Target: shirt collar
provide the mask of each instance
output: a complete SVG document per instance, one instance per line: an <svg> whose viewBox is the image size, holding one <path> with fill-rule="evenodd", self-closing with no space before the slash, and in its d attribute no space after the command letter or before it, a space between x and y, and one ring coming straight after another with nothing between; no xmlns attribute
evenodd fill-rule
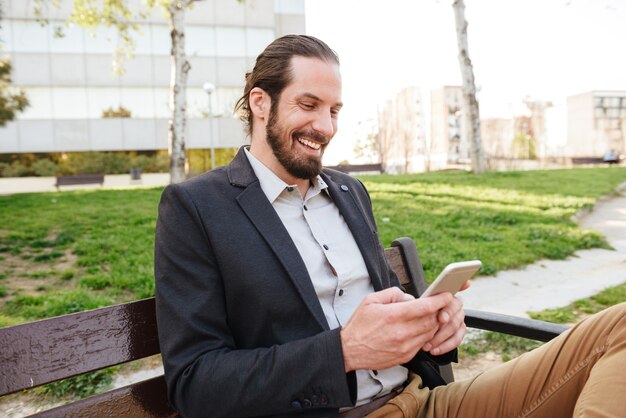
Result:
<svg viewBox="0 0 626 418"><path fill-rule="evenodd" d="M261 188L268 199L272 204L284 190L290 187L296 188L297 186L288 184L282 180L272 171L260 161L255 156L251 154L247 148L244 148L245 153L255 174L259 180ZM317 195L323 190L327 190L327 185L319 175L314 178L307 194L307 197L311 197Z"/></svg>

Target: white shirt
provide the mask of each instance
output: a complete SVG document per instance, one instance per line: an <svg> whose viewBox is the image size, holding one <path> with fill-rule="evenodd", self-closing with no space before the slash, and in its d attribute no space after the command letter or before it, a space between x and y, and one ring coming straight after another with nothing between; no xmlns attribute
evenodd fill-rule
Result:
<svg viewBox="0 0 626 418"><path fill-rule="evenodd" d="M314 178L303 200L297 185L287 185L245 148L245 153L260 183L261 188L278 215L293 241L304 262L324 313L330 329L334 329L346 324L354 311L366 295L374 291L363 257L348 226L328 193L326 184L320 176ZM405 367L397 366L392 368L378 371L364 370L356 370L358 387L357 405L368 402L374 398L384 395L401 384L406 380L408 371Z"/></svg>

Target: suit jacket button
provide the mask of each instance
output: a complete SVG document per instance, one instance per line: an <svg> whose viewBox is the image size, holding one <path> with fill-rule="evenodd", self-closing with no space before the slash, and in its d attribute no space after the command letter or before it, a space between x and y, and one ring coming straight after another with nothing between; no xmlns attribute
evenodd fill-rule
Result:
<svg viewBox="0 0 626 418"><path fill-rule="evenodd" d="M320 397L320 403L323 407L324 406L328 404L328 399L325 394L324 396L323 393Z"/></svg>
<svg viewBox="0 0 626 418"><path fill-rule="evenodd" d="M303 408L302 407L302 404L297 400L293 400L291 404L292 408L299 409Z"/></svg>
<svg viewBox="0 0 626 418"><path fill-rule="evenodd" d="M311 401L314 406L318 406L320 404L319 399L317 395L312 395L311 397Z"/></svg>
<svg viewBox="0 0 626 418"><path fill-rule="evenodd" d="M303 401L303 406L306 408L308 408L312 406L312 401L307 398L306 397Z"/></svg>
<svg viewBox="0 0 626 418"><path fill-rule="evenodd" d="M346 192L350 189L347 188L349 187L345 185L341 185L340 187L342 191Z"/></svg>

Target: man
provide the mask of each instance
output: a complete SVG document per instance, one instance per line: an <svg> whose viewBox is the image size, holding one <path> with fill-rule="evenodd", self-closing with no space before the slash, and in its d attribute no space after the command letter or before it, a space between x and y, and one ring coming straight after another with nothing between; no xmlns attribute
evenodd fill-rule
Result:
<svg viewBox="0 0 626 418"><path fill-rule="evenodd" d="M259 57L252 72L246 75L245 92L238 104L252 141L249 148L242 148L231 164L165 190L160 204L155 247L157 317L169 396L173 406L185 416L224 417L266 416L349 417L371 413L377 416L561 416L570 416L585 383L579 376L606 364L601 375L623 390L623 378L608 366L623 360L624 335L614 336L624 309L593 319L581 330L569 334L577 336L587 328L600 332L591 346L580 351L581 341L558 343L511 372L511 367L471 381L442 386L431 364L455 361L456 348L466 333L461 300L447 293L416 300L404 294L384 258L367 192L358 180L321 166L322 153L336 132L338 115L342 106L339 61L334 52L320 40L306 36L286 36L271 43ZM546 374L536 372L543 361Z"/></svg>

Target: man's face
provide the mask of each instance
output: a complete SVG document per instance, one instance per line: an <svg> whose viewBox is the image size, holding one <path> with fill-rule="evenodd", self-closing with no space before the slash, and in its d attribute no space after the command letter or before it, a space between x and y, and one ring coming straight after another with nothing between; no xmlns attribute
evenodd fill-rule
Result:
<svg viewBox="0 0 626 418"><path fill-rule="evenodd" d="M292 60L292 81L282 92L277 103L272 103L269 119L266 128L266 138L277 160L290 175L299 179L311 179L321 172L323 154L327 145L336 133L338 112L341 108L341 80L338 65L317 59L296 56Z"/></svg>

